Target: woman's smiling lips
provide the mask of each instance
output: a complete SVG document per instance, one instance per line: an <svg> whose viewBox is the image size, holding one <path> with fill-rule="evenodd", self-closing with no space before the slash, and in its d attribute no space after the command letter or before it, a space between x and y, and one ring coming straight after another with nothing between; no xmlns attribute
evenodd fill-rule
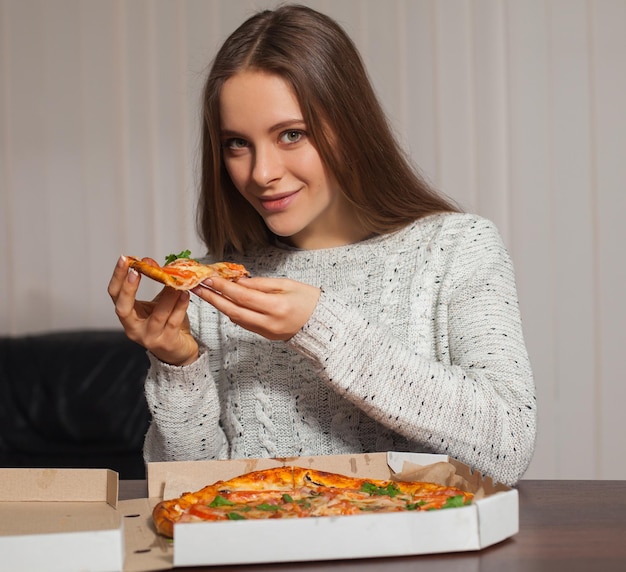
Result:
<svg viewBox="0 0 626 572"><path fill-rule="evenodd" d="M267 211L273 212L282 210L288 207L299 191L293 191L293 192L276 195L269 197L259 197L259 201L262 207Z"/></svg>

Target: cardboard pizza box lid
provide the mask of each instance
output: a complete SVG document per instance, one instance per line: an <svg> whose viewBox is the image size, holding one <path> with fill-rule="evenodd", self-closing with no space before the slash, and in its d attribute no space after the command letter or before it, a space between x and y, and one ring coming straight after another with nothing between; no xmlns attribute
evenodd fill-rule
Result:
<svg viewBox="0 0 626 572"><path fill-rule="evenodd" d="M519 524L517 491L485 478L462 463L443 455L389 452L383 453L275 459L244 459L228 461L208 461L149 463L147 468L149 497L142 515L144 530L131 558L127 555L127 572L199 565L211 566L235 564L269 563L427 554L481 549L501 541L517 533ZM361 515L357 517L326 517L311 519L220 522L181 524L175 526L175 540L171 542L157 535L151 521L151 510L161 498L174 498L185 492L197 490L215 481L231 478L250 471L292 464L373 479L387 479L407 466L430 466L439 463L451 463L458 474L477 490L481 489L485 496L471 505L460 509L426 512ZM302 538L317 538L314 544L302 542ZM247 547L244 552L240 548L243 543Z"/></svg>
<svg viewBox="0 0 626 572"><path fill-rule="evenodd" d="M19 572L23 570L58 571L68 572L85 570L96 571L122 570L124 557L123 527L119 513L116 509L118 502L118 473L105 469L0 469L0 551L3 569Z"/></svg>

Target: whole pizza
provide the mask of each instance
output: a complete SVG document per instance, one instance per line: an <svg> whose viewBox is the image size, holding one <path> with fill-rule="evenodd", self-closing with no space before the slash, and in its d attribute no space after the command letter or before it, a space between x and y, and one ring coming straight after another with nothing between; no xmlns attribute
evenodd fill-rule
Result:
<svg viewBox="0 0 626 572"><path fill-rule="evenodd" d="M162 501L156 505L153 511L153 520L158 532L167 537L173 537L174 523L279 518L293 518L316 517L409 511L422 511L466 506L472 502L473 494L454 487L424 482L411 482L364 479L316 470L290 466L250 472L229 480L216 482L197 491L185 493L177 498Z"/></svg>

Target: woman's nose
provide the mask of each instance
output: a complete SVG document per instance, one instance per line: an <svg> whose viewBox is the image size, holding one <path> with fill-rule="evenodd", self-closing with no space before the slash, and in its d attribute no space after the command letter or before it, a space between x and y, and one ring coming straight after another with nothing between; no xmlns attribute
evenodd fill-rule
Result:
<svg viewBox="0 0 626 572"><path fill-rule="evenodd" d="M252 169L252 177L257 185L264 187L270 185L272 182L281 178L284 172L284 166L280 152L274 145L264 145L255 147L254 156L254 161Z"/></svg>

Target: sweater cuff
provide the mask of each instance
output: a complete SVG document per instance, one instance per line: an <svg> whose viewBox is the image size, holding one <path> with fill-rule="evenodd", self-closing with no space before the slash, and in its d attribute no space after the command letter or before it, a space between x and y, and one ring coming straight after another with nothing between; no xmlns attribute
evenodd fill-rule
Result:
<svg viewBox="0 0 626 572"><path fill-rule="evenodd" d="M354 324L354 313L348 313L348 309L345 304L326 292L322 292L315 310L303 328L286 342L292 348L306 356L323 368L335 349L351 345L351 351L356 350L355 346L358 342L352 332L358 332L367 327L368 323L364 317L360 317L361 324Z"/></svg>
<svg viewBox="0 0 626 572"><path fill-rule="evenodd" d="M163 421L174 421L180 418L180 408L186 408L188 415L203 402L208 394L217 392L209 374L208 353L205 348L201 347L199 358L191 364L183 366L175 366L163 363L149 352L150 368L146 381L145 390L148 402L151 406L153 416L157 417Z"/></svg>
<svg viewBox="0 0 626 572"><path fill-rule="evenodd" d="M150 363L150 377L154 379L159 383L164 383L174 385L182 384L187 387L195 383L200 379L204 379L203 375L208 369L208 353L204 346L199 346L199 358L192 363L187 365L181 366L170 365L161 361L150 352L147 352Z"/></svg>

